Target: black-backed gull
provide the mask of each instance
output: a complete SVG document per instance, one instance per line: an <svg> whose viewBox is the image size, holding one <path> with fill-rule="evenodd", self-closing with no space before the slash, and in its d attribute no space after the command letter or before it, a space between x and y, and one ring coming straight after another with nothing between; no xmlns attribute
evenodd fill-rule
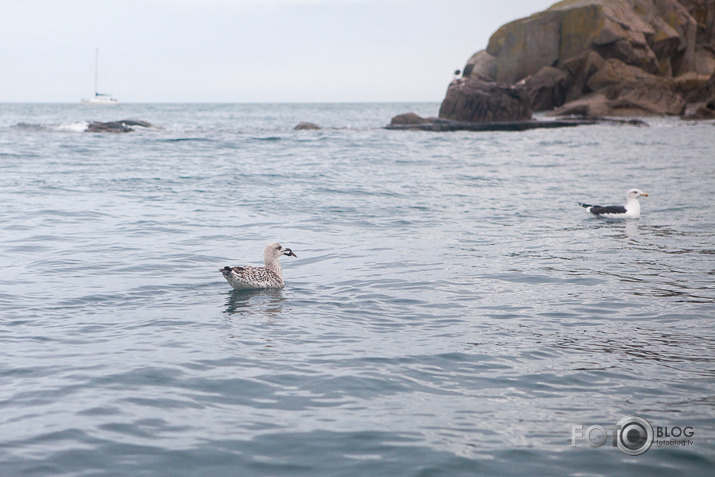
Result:
<svg viewBox="0 0 715 477"><path fill-rule="evenodd" d="M273 243L266 246L264 250L264 257L265 267L238 266L232 267L227 266L219 270L232 287L237 290L279 288L283 288L285 285L282 276L282 271L279 259L281 255L297 257L290 248L285 248L278 243Z"/></svg>
<svg viewBox="0 0 715 477"><path fill-rule="evenodd" d="M627 192L627 201L625 206L602 206L580 203L578 204L596 216L611 218L616 218L635 219L640 217L640 204L637 197L648 197L648 193L643 192L638 189L632 189Z"/></svg>

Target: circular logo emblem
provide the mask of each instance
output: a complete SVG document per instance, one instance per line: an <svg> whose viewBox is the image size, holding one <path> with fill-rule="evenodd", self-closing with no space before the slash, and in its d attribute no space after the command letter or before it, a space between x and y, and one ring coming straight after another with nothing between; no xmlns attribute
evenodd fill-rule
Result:
<svg viewBox="0 0 715 477"><path fill-rule="evenodd" d="M624 453L628 455L635 456L645 453L652 446L654 435L651 424L644 418L633 416L627 416L618 421L617 442L617 447Z"/></svg>

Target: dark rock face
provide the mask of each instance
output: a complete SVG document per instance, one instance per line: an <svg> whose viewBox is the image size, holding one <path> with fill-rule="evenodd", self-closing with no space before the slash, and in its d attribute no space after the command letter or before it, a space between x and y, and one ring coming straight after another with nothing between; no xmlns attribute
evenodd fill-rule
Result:
<svg viewBox="0 0 715 477"><path fill-rule="evenodd" d="M493 34L486 49L475 54L469 59L464 69L464 78L479 78L486 76L496 81L522 88L528 93L532 110L548 110L564 105L564 112L585 107L610 116L647 115L682 115L686 108L707 100L701 88L715 71L715 0L562 0L545 11L506 24Z"/></svg>
<svg viewBox="0 0 715 477"><path fill-rule="evenodd" d="M715 108L711 108L709 104L705 106L699 106L694 112L684 115L682 119L689 120L710 120L715 119Z"/></svg>
<svg viewBox="0 0 715 477"><path fill-rule="evenodd" d="M619 115L677 115L682 114L685 108L685 101L676 91L673 83L664 78L650 74L632 65L628 65L617 59L610 59L605 61L597 72L590 76L586 84L587 88L604 96L610 101L607 106Z"/></svg>
<svg viewBox="0 0 715 477"><path fill-rule="evenodd" d="M297 130L318 130L322 129L316 124L309 122L301 122L295 126L294 129Z"/></svg>
<svg viewBox="0 0 715 477"><path fill-rule="evenodd" d="M705 98L706 106L710 109L715 110L715 70L712 75L706 84L702 87L702 91L701 96Z"/></svg>
<svg viewBox="0 0 715 477"><path fill-rule="evenodd" d="M557 116L576 116L589 117L623 116L627 117L640 116L665 115L669 109L678 112L672 114L681 114L684 110L685 103L666 94L658 90L651 90L633 89L631 90L621 90L617 97L609 97L601 93L595 93L581 97L564 105L551 114Z"/></svg>
<svg viewBox="0 0 715 477"><path fill-rule="evenodd" d="M707 83L701 87L697 96L705 99L698 103L694 104L690 111L686 112L684 119L715 119L715 71Z"/></svg>
<svg viewBox="0 0 715 477"><path fill-rule="evenodd" d="M106 122L90 122L85 132L92 132L97 133L101 132L114 133L125 133L134 131L136 126L147 128L153 127L148 121L126 119L125 120Z"/></svg>
<svg viewBox="0 0 715 477"><path fill-rule="evenodd" d="M529 120L532 116L532 111L530 107L528 95L523 90L496 82L485 77L477 78L463 78L452 82L442 103L439 112L439 118L448 119L457 121L478 123Z"/></svg>

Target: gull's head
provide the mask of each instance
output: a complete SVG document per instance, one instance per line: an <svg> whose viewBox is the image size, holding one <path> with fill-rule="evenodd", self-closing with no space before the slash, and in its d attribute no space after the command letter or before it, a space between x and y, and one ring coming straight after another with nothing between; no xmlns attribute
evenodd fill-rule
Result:
<svg viewBox="0 0 715 477"><path fill-rule="evenodd" d="M264 250L264 261L271 262L279 259L281 255L297 257L290 248L284 248L281 244L277 243L273 243L266 246Z"/></svg>
<svg viewBox="0 0 715 477"><path fill-rule="evenodd" d="M635 199L642 196L643 197L648 197L649 194L641 191L642 190L637 189L633 189L629 190L627 194L627 198L628 200Z"/></svg>

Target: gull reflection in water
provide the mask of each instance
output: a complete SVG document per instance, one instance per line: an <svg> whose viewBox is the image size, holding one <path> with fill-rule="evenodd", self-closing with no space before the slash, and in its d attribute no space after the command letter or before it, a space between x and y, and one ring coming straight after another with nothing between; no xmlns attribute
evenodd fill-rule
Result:
<svg viewBox="0 0 715 477"><path fill-rule="evenodd" d="M637 237L638 233L638 225L636 221L628 220L625 225L625 232L627 237L632 238Z"/></svg>
<svg viewBox="0 0 715 477"><path fill-rule="evenodd" d="M234 290L228 293L224 313L231 314L261 314L272 317L282 314L284 298L282 289L256 289L254 290Z"/></svg>

